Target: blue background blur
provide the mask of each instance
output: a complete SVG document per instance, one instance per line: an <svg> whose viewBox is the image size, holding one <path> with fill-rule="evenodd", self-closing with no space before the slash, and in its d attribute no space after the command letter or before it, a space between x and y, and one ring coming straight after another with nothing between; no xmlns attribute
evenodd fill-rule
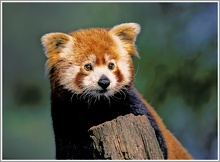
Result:
<svg viewBox="0 0 220 162"><path fill-rule="evenodd" d="M135 22L140 24L142 28L141 32L136 42L141 59L134 58L136 70L136 75L135 86L156 110L160 115L167 126L196 159L218 159L217 143L218 109L217 89L218 45L217 39L218 31L217 21L218 15L218 3L3 3L2 9L3 25L3 94L2 98L3 102L2 112L3 118L3 159L55 159L54 140L50 114L50 90L48 78L45 75L45 71L44 67L46 60L42 48L40 40L41 36L50 32L70 32L81 28L96 27L110 27L125 22Z"/></svg>

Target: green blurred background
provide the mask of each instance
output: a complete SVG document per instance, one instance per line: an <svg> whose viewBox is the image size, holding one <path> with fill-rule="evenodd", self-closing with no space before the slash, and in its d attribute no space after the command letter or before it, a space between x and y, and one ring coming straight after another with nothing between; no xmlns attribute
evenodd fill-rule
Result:
<svg viewBox="0 0 220 162"><path fill-rule="evenodd" d="M96 27L110 27L125 22L135 22L140 24L142 28L141 32L136 42L141 59L135 58L134 60L136 71L135 86L156 110L160 115L167 126L196 159L218 159L218 133L218 105L217 92L218 44L217 40L218 30L217 26L218 8L218 3L8 3L4 2L2 7L3 27L3 104L2 110L3 118L3 159L55 159L55 146L50 114L50 90L48 78L46 77L44 66L46 61L40 41L41 36L50 32L70 32L81 28Z"/></svg>

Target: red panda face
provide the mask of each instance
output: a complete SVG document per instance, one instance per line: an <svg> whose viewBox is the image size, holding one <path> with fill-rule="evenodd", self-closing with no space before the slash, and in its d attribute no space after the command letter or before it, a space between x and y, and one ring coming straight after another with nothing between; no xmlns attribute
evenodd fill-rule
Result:
<svg viewBox="0 0 220 162"><path fill-rule="evenodd" d="M104 96L108 98L121 91L127 85L131 85L133 81L133 65L131 57L131 54L138 55L134 44L136 37L140 30L139 25L134 23L129 23L116 26L111 29L99 28L95 28L75 31L69 34L59 33L53 33L47 34L42 37L42 42L45 48L45 52L48 59L47 62L47 69L50 75L51 84L53 89L56 89L56 85L59 85L75 94L82 94L86 97L93 97L97 98Z"/></svg>

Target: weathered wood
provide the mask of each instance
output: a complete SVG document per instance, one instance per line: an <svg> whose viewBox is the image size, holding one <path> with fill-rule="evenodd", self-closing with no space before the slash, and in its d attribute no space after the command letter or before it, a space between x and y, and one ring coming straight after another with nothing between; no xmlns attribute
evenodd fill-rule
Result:
<svg viewBox="0 0 220 162"><path fill-rule="evenodd" d="M155 135L154 131L145 115L139 116L135 116L132 114L128 114L130 115L121 116L111 121L106 122L97 126L95 126L89 129L90 136L91 140L91 146L92 155L94 159L112 159L116 160L116 159L120 160L125 159L140 159L138 160L147 159L163 159L163 155Z"/></svg>

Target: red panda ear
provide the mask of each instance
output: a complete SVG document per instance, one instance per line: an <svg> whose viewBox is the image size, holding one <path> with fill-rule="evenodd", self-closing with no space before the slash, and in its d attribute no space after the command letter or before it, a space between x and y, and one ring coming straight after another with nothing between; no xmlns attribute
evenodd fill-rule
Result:
<svg viewBox="0 0 220 162"><path fill-rule="evenodd" d="M138 53L135 47L135 43L137 35L140 33L140 25L136 23L122 23L124 24L117 25L112 28L109 32L114 35L116 36L122 41L124 49L128 51L129 54L133 54L137 56L138 56Z"/></svg>
<svg viewBox="0 0 220 162"><path fill-rule="evenodd" d="M62 33L48 33L50 34L46 34L42 36L41 40L43 47L44 45L46 56L49 57L50 57L50 54L59 53L65 48L65 45L73 38L70 35Z"/></svg>

